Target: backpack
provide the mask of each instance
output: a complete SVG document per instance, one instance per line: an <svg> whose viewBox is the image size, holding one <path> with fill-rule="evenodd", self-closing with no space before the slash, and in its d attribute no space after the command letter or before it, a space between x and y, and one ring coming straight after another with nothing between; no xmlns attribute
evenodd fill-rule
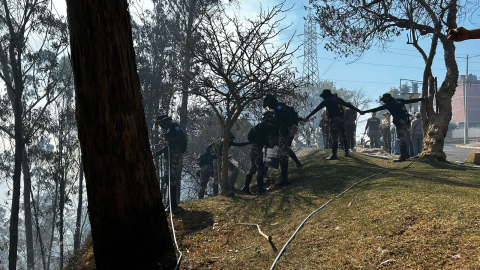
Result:
<svg viewBox="0 0 480 270"><path fill-rule="evenodd" d="M298 114L293 107L287 105L283 103L280 103L287 108L291 115L295 125L298 125L299 121L299 116Z"/></svg>

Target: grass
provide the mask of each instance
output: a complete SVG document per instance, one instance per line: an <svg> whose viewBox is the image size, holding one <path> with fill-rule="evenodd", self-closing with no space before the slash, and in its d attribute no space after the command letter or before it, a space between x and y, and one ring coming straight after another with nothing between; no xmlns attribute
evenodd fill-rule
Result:
<svg viewBox="0 0 480 270"><path fill-rule="evenodd" d="M478 177L479 169L453 164L422 160L418 160L405 170L395 170L363 182L330 204L311 218L288 247L275 268L277 269L480 269L480 197ZM184 253L183 269L269 269L280 250L303 220L313 211L358 181L370 175L392 168L401 168L407 164L396 164L391 161L353 154L351 158L341 158L337 161L325 161L329 151L319 151L305 158L306 166L301 169L291 168L291 185L275 189L264 195L256 196L238 195L233 198L220 197L185 203L182 210L176 213L174 218L176 227L198 222L190 217L192 211L205 211L210 214L207 222L209 226L196 230L178 229L179 243ZM258 233L255 227L242 225L237 223L259 223L264 233L271 235L274 240L270 243Z"/></svg>
<svg viewBox="0 0 480 270"><path fill-rule="evenodd" d="M331 203L311 218L288 247L274 269L480 269L480 194L479 169L450 163L444 163L419 159L412 163L409 168L391 171L361 183ZM217 197L183 203L180 209L174 213L174 222L177 233L177 239L184 256L181 269L270 269L278 253L300 224L310 213L361 179L391 168L400 168L406 165L353 153L350 158L341 157L336 161L325 161L330 152L323 150L304 157L305 166L299 170L292 166L290 175L291 185L275 188L263 195L245 195L237 194L233 197ZM271 243L258 233L257 228L239 223L259 224L263 232L273 237Z"/></svg>

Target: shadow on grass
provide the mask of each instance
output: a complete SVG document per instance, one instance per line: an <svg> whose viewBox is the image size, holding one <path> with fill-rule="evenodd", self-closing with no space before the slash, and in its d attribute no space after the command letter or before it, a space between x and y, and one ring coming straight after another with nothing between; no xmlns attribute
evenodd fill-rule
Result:
<svg viewBox="0 0 480 270"><path fill-rule="evenodd" d="M175 220L176 219L182 220L183 228L186 233L191 233L195 232L200 231L209 227L212 227L214 223L213 216L211 212L204 211L190 210L186 210L182 208L179 208L174 211Z"/></svg>

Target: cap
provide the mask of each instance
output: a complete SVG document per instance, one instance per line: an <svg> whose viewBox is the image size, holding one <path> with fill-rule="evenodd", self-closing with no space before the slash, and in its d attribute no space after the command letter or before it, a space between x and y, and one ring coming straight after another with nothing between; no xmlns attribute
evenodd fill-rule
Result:
<svg viewBox="0 0 480 270"><path fill-rule="evenodd" d="M330 96L332 96L333 95L330 89L324 89L322 93L321 92L320 97L324 98Z"/></svg>

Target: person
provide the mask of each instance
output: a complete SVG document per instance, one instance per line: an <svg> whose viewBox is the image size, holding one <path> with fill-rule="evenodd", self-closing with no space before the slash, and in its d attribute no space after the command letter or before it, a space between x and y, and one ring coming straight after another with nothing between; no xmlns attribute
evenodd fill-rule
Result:
<svg viewBox="0 0 480 270"><path fill-rule="evenodd" d="M380 131L379 127L381 122L379 118L376 117L376 112L372 113L372 117L367 120L367 123L365 129L365 133L369 136L370 140L370 148L380 148Z"/></svg>
<svg viewBox="0 0 480 270"><path fill-rule="evenodd" d="M200 156L198 160L198 164L200 168L198 174L200 177L200 187L198 193L198 199L200 199L204 198L206 188L209 181L211 177L214 177L213 162L214 158L213 149L213 144L210 144L207 148L205 152Z"/></svg>
<svg viewBox="0 0 480 270"><path fill-rule="evenodd" d="M183 154L186 152L187 146L187 140L186 135L178 123L174 122L168 115L162 114L156 118L155 124L160 126L164 131L164 137L162 143L163 147L160 151L156 152L156 156L164 155L166 172L164 175L165 179L164 180L166 184L170 178L170 184L169 188L170 192L169 196L171 201L171 209L172 211L178 208L176 192L177 188L176 186L177 180L179 180L181 176L181 171L183 158Z"/></svg>
<svg viewBox="0 0 480 270"><path fill-rule="evenodd" d="M223 143L220 144L216 153L214 150L213 155L214 161L213 159L214 168L213 166L214 173L214 177L215 181L213 187L213 192L215 196L218 195L218 185L219 181L218 176L218 161L221 165L221 158L216 158L218 153L221 157L223 149ZM231 160L229 155L228 164L228 169L231 173L229 180L230 187L234 190L236 189L234 186L239 173L239 169ZM230 133L228 140L228 148L233 147L231 146L237 147L241 147L249 145L249 141L240 143L235 142L235 137L233 133Z"/></svg>
<svg viewBox="0 0 480 270"><path fill-rule="evenodd" d="M421 115L418 111L415 115L415 119L412 121L411 126L411 138L413 146L413 155L415 156L421 153L422 152L423 144L423 127L422 122Z"/></svg>
<svg viewBox="0 0 480 270"><path fill-rule="evenodd" d="M390 93L385 93L380 100L385 103L385 104L376 108L360 112L363 114L382 110L387 109L393 117L393 123L396 128L396 138L400 147L400 157L393 162L402 162L407 160L408 156L408 152L407 145L405 139L405 133L410 123L409 114L405 106L407 104L414 103L419 101L423 101L427 98L422 98L406 100L393 98Z"/></svg>
<svg viewBox="0 0 480 270"><path fill-rule="evenodd" d="M352 152L356 144L355 135L356 130L356 126L357 112L349 108L347 108L345 112L346 130L349 148Z"/></svg>
<svg viewBox="0 0 480 270"><path fill-rule="evenodd" d="M459 27L455 29L453 29L447 28L447 39L457 41L455 42L460 42L465 40L474 39L480 39L480 28L468 30L463 27Z"/></svg>
<svg viewBox="0 0 480 270"><path fill-rule="evenodd" d="M325 88L320 96L324 99L304 120L305 122L309 120L309 118L323 108L326 107L328 111L328 115L330 122L329 127L330 133L332 140L332 155L326 160L333 160L338 159L337 154L338 146L338 142L339 136L341 136L343 144L346 158L349 154L348 139L347 139L345 122L343 106L347 107L358 112L362 112L358 108L346 102L342 99L332 94L331 90Z"/></svg>
<svg viewBox="0 0 480 270"><path fill-rule="evenodd" d="M304 166L299 160L295 153L291 148L291 147L293 140L293 136L292 139L289 144L288 155L295 163L297 168L300 168ZM275 117L275 116L274 112L270 111L268 111L263 114L262 121L269 121L274 124L277 125L279 125L278 121ZM287 107L288 109L288 106L283 103L278 103ZM297 126L298 122L298 120L296 123ZM292 112L292 111L290 112L295 113L297 112Z"/></svg>
<svg viewBox="0 0 480 270"><path fill-rule="evenodd" d="M264 164L263 155L262 151L264 146L272 148L278 143L279 128L273 121L269 121L266 119L268 121L264 121L251 128L248 134L248 140L251 144L250 154L250 168L246 175L245 184L241 190L247 194L251 194L249 186L256 172L257 176L257 183L258 193L263 193L267 191L264 187L264 173L266 172Z"/></svg>
<svg viewBox="0 0 480 270"><path fill-rule="evenodd" d="M392 139L391 132L390 127L391 129L391 124L390 113L388 112L386 112L382 115L384 115L384 119L382 119L380 127L381 127L381 131L384 143L385 149L386 152L390 154L391 152L392 154Z"/></svg>
<svg viewBox="0 0 480 270"><path fill-rule="evenodd" d="M298 119L298 115L292 114L291 110L284 104L280 104L276 98L272 94L267 94L263 101L263 107L272 110L277 121L279 126L279 135L278 152L280 164L281 172L280 178L274 183L280 186L290 184L290 182L288 179L288 161L289 153L291 150L290 146L293 140L294 136L298 129L295 123ZM296 117L297 119L293 118Z"/></svg>

